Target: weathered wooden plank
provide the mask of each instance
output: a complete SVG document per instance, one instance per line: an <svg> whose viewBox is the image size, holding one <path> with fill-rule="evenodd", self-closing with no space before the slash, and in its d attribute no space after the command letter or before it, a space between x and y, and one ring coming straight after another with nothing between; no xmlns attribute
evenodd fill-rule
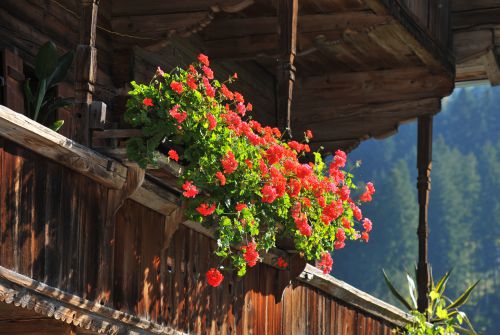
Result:
<svg viewBox="0 0 500 335"><path fill-rule="evenodd" d="M488 50L493 47L493 34L492 30L486 29L481 30L458 32L454 33L453 47L455 52L457 64L463 63L474 58L480 57L482 55Z"/></svg>
<svg viewBox="0 0 500 335"><path fill-rule="evenodd" d="M492 85L500 85L500 65L498 61L498 59L496 55L492 49L491 49L483 55L482 58L483 63L486 70L487 75Z"/></svg>
<svg viewBox="0 0 500 335"><path fill-rule="evenodd" d="M299 281L303 282L316 288L326 293L331 297L341 301L347 302L349 305L362 310L372 315L386 320L392 324L399 325L405 325L410 319L410 315L397 308L353 287L352 286L329 275L325 275L318 269L310 265L307 265L303 276L299 277ZM344 323L340 319L340 324ZM337 325L339 324L337 319Z"/></svg>
<svg viewBox="0 0 500 335"><path fill-rule="evenodd" d="M497 5L496 7L466 11L456 12L452 14L452 21L453 29L459 29L472 28L482 26L494 26L498 25L498 19L500 16L500 6Z"/></svg>
<svg viewBox="0 0 500 335"><path fill-rule="evenodd" d="M453 88L453 78L447 73L423 67L414 67L391 70L360 72L337 74L328 74L312 77L302 77L297 84L297 91L301 93L297 98L295 108L300 109L302 102L309 107L313 107L307 102L312 101L320 101L328 105L340 106L353 103L360 104L377 103L436 97L440 98L449 94Z"/></svg>
<svg viewBox="0 0 500 335"><path fill-rule="evenodd" d="M4 106L0 105L0 129L2 137L9 139L37 153L42 155L85 175L98 182L110 187L119 188L123 185L126 175L126 168L98 154L79 144L20 114L15 112Z"/></svg>

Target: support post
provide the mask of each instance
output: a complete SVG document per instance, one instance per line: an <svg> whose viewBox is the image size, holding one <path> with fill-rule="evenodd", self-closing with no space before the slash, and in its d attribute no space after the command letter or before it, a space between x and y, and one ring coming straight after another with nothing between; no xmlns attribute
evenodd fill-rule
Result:
<svg viewBox="0 0 500 335"><path fill-rule="evenodd" d="M428 261L428 238L429 234L428 221L428 212L429 194L431 186L430 174L432 165L432 129L433 115L419 116L418 123L417 166L418 172L417 187L418 191L419 213L419 223L417 232L418 238L418 253L417 276L417 284L418 298L417 300L418 310L423 313L427 308L429 303L427 295L429 291L430 283L430 271Z"/></svg>
<svg viewBox="0 0 500 335"><path fill-rule="evenodd" d="M98 6L99 0L80 0L80 33L79 44L76 51L75 64L75 113L72 132L73 139L83 145L89 146L90 142L89 117L89 113L90 105L93 99L94 89L94 85L96 81L97 63L97 50L95 46L96 36L97 18Z"/></svg>
<svg viewBox="0 0 500 335"><path fill-rule="evenodd" d="M292 97L295 78L295 70L294 61L296 53L297 28L298 14L298 0L278 0L277 11L279 27L279 52L277 76L277 124L278 128L291 137L291 115Z"/></svg>

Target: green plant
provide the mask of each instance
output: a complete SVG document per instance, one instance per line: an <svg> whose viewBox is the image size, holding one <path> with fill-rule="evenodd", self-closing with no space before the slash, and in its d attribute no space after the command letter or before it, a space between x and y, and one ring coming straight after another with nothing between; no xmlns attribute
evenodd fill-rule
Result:
<svg viewBox="0 0 500 335"><path fill-rule="evenodd" d="M303 162L310 149L307 141L314 135L309 131L305 133L304 143L284 140L279 129L264 126L248 117L254 106L246 102L242 94L230 90L227 86L237 78L236 73L223 83L215 80L206 55L199 55L198 60L187 69L177 68L167 74L159 68L149 84L138 84L133 82L125 118L131 125L142 129L144 137L131 138L127 144L127 156L143 167L157 162L159 144L165 143L171 146L165 151L172 160L179 161L185 165L185 171L179 181L188 202L187 215L192 219L214 229L217 236L217 248L215 252L223 260L228 258L240 277L257 262L261 254L274 247L278 238L292 238L297 249L307 260L319 260L318 266L326 273L330 272L333 262L329 252L344 247L347 239L368 241L372 225L370 220L362 217L360 204L371 200L376 188L368 182L355 201L353 195L356 189L350 169L345 169L347 156L339 149L328 167L319 152L313 153L314 162ZM208 283L218 287L223 277L218 269L212 268L206 275ZM359 223L364 228L362 233L354 225ZM177 152L175 148L182 148L182 152Z"/></svg>
<svg viewBox="0 0 500 335"><path fill-rule="evenodd" d="M70 105L73 99L65 98L59 98L55 96L55 91L53 88L65 79L73 60L73 52L70 51L58 58L56 47L50 40L41 47L35 59L35 65L36 87L32 92L32 83L29 77L25 82L24 87L27 111L27 115L35 121L44 120L52 113L58 109ZM56 131L61 128L64 122L63 120L57 120L52 127Z"/></svg>
<svg viewBox="0 0 500 335"><path fill-rule="evenodd" d="M466 304L473 290L479 282L479 280L470 286L454 301L445 296L444 293L449 278L452 271L451 270L446 273L435 284L431 270L430 292L428 293L429 303L427 310L423 313L418 312L417 307L417 291L414 278L407 272L406 275L410 299L405 298L395 287L386 274L384 270L382 270L385 281L392 295L407 308L414 317L414 322L406 326L404 334L413 335L434 335L432 334L446 335L457 334L457 331L467 334L476 334L476 333L469 319L465 313L458 309ZM466 328L461 325L465 324Z"/></svg>

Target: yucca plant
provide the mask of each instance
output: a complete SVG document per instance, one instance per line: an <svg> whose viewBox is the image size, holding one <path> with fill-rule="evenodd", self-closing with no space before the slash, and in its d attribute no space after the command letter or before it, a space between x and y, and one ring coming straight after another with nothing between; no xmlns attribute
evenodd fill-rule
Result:
<svg viewBox="0 0 500 335"><path fill-rule="evenodd" d="M456 299L452 300L444 295L445 289L452 270L447 272L435 284L431 270L430 291L428 294L429 300L429 306L423 314L418 312L417 307L417 289L415 284L415 280L408 272L406 275L410 299L405 298L395 287L383 269L382 271L385 281L390 291L396 299L402 303L415 318L415 322L406 327L405 334L457 334L457 332L465 334L477 334L474 329L469 319L465 313L458 309L466 304L473 290L479 282L479 280L470 286Z"/></svg>
<svg viewBox="0 0 500 335"><path fill-rule="evenodd" d="M72 104L73 99L69 98L59 98L55 96L55 90L50 90L63 81L66 76L72 63L74 56L72 50L58 58L56 47L53 43L49 41L42 46L36 56L35 65L36 87L32 91L32 78L28 78L25 82L24 87L26 102L27 116L36 121L45 121L49 115L58 109ZM65 121L59 120L52 125L52 129L56 131L60 129Z"/></svg>

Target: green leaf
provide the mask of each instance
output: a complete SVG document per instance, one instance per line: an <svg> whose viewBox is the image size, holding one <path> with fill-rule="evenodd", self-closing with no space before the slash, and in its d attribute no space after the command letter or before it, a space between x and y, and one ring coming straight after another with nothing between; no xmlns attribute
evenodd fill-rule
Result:
<svg viewBox="0 0 500 335"><path fill-rule="evenodd" d="M49 114L58 109L59 108L63 108L67 106L71 105L74 103L74 99L72 98L59 98L57 99L48 105L47 110L47 114Z"/></svg>
<svg viewBox="0 0 500 335"><path fill-rule="evenodd" d="M56 121L55 121L51 127L51 129L57 132L58 132L60 128L64 125L64 120L58 120Z"/></svg>
<svg viewBox="0 0 500 335"><path fill-rule="evenodd" d="M27 103L27 107L26 105L27 111L27 115L30 117L32 117L32 107L34 104L34 99L35 99L31 90L30 83L31 78L28 78L24 83L24 92L26 97Z"/></svg>
<svg viewBox="0 0 500 335"><path fill-rule="evenodd" d="M447 305L447 309L459 308L460 307L465 304L468 300L472 291L475 287L480 281L481 280L478 280L472 285L458 298L448 306Z"/></svg>
<svg viewBox="0 0 500 335"><path fill-rule="evenodd" d="M436 315L439 317L437 318L444 319L448 318L448 314L446 309L444 309L440 306L438 306L436 311Z"/></svg>
<svg viewBox="0 0 500 335"><path fill-rule="evenodd" d="M56 47L55 44L50 41L42 46L39 51L36 57L35 62L35 74L39 80L47 79L54 71L57 65L58 60Z"/></svg>
<svg viewBox="0 0 500 335"><path fill-rule="evenodd" d="M56 85L60 82L63 81L66 76L73 61L74 55L73 51L68 52L58 59L56 68L54 70L50 75L50 77L48 81L48 87L50 88Z"/></svg>
<svg viewBox="0 0 500 335"><path fill-rule="evenodd" d="M46 92L46 83L47 85L46 79L42 79L39 83L38 89L35 106L34 111L33 120L37 121L40 111Z"/></svg>
<svg viewBox="0 0 500 335"><path fill-rule="evenodd" d="M389 289L395 298L397 298L408 310L412 310L413 309L410 304L407 301L397 290L390 281L387 276L385 272L386 271L382 269L382 274L383 272L384 279Z"/></svg>
<svg viewBox="0 0 500 335"><path fill-rule="evenodd" d="M436 290L439 294L443 294L444 290L445 290L446 284L452 271L451 269L450 271L446 272L444 276L440 279L436 286Z"/></svg>
<svg viewBox="0 0 500 335"><path fill-rule="evenodd" d="M408 283L408 287L411 299L414 305L414 309L418 308L417 307L417 300L415 295L416 289L415 283L413 279L408 273L406 275Z"/></svg>
<svg viewBox="0 0 500 335"><path fill-rule="evenodd" d="M431 291L429 294L429 296L431 299L433 301L439 298L440 296L440 294L439 293L435 291Z"/></svg>

